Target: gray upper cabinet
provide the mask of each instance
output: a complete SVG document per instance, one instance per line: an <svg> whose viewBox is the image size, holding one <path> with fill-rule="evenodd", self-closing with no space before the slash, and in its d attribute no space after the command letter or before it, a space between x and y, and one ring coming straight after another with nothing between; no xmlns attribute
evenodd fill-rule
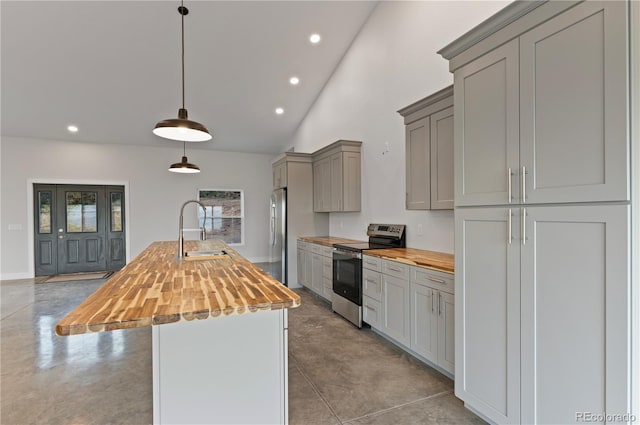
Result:
<svg viewBox="0 0 640 425"><path fill-rule="evenodd" d="M629 201L629 161L627 93L628 92L626 2L588 2L577 5L521 34L517 37L455 69L454 75L456 131L455 156L461 160L456 162L455 183L456 206L611 201ZM558 8L561 4L550 4L543 9ZM469 50L479 49L482 41ZM452 67L459 63L452 59Z"/></svg>
<svg viewBox="0 0 640 425"><path fill-rule="evenodd" d="M313 168L314 212L343 212L360 211L361 207L361 156L360 151L362 142L340 140L312 154L314 163Z"/></svg>
<svg viewBox="0 0 640 425"><path fill-rule="evenodd" d="M585 2L520 36L520 161L525 173L523 203L544 203L629 200L629 150L627 134L627 51L625 2Z"/></svg>
<svg viewBox="0 0 640 425"><path fill-rule="evenodd" d="M518 40L513 40L454 72L455 90L454 98L455 130L458 135L454 143L454 156L459 159L455 163L455 206L507 204L518 196L518 186L513 184L513 173L517 173L519 165L518 116Z"/></svg>
<svg viewBox="0 0 640 425"><path fill-rule="evenodd" d="M287 167L286 158L282 158L276 162L272 166L273 188L276 189L287 187Z"/></svg>
<svg viewBox="0 0 640 425"><path fill-rule="evenodd" d="M405 127L406 157L406 209L413 210L446 209L453 209L453 107L453 86L450 86L398 111L404 118Z"/></svg>

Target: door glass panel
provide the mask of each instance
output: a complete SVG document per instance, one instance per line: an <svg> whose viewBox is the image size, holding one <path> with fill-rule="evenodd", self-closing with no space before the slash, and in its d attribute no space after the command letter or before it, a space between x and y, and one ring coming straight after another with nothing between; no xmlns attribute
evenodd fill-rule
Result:
<svg viewBox="0 0 640 425"><path fill-rule="evenodd" d="M111 202L111 232L118 232L122 231L122 193L118 192L114 192L110 194Z"/></svg>
<svg viewBox="0 0 640 425"><path fill-rule="evenodd" d="M81 192L66 192L66 214L67 232L72 233L93 232L97 232L97 216L96 214L97 192Z"/></svg>
<svg viewBox="0 0 640 425"><path fill-rule="evenodd" d="M51 207L52 193L47 191L45 192L39 192L38 196L39 224L39 233L44 234L51 233Z"/></svg>

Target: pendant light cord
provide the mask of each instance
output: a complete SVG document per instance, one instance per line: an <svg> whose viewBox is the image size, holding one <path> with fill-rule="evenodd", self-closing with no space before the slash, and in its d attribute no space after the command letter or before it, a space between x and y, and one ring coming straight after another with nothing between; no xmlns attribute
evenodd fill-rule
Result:
<svg viewBox="0 0 640 425"><path fill-rule="evenodd" d="M182 46L181 44L182 51L182 55L181 53L182 59L182 108L185 109L185 67L184 40L185 39L184 32L184 22L185 8L184 10L183 0L181 0L181 26Z"/></svg>
<svg viewBox="0 0 640 425"><path fill-rule="evenodd" d="M186 142L183 141L183 156L186 156Z"/></svg>

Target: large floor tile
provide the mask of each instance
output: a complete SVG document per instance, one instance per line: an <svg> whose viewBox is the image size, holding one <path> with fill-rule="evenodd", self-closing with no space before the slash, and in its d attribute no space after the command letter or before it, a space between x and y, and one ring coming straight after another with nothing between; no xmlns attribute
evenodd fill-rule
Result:
<svg viewBox="0 0 640 425"><path fill-rule="evenodd" d="M475 415L464 408L463 403L450 393L440 395L384 411L348 422L349 425L388 425L392 424L413 425L479 425L487 424Z"/></svg>
<svg viewBox="0 0 640 425"><path fill-rule="evenodd" d="M338 418L334 415L307 378L302 374L296 366L289 368L289 425L329 425L340 424Z"/></svg>

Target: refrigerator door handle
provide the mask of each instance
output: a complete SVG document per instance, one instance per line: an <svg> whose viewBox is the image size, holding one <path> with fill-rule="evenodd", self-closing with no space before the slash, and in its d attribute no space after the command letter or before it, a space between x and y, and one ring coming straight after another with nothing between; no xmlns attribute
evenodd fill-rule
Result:
<svg viewBox="0 0 640 425"><path fill-rule="evenodd" d="M271 206L271 213L270 230L271 242L271 246L275 246L276 244L276 237L275 233L276 221L276 207L274 203L272 203Z"/></svg>

